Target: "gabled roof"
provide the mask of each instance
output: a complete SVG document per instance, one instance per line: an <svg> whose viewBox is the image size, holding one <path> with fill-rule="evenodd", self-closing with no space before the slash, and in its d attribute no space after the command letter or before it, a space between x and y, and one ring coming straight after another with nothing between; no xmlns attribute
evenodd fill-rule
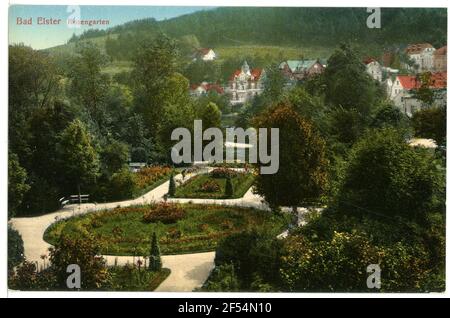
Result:
<svg viewBox="0 0 450 318"><path fill-rule="evenodd" d="M416 76L406 75L398 75L397 78L404 89L415 89L420 87L420 82L418 81Z"/></svg>
<svg viewBox="0 0 450 318"><path fill-rule="evenodd" d="M309 59L307 60L287 60L286 62L282 62L280 65L281 69L282 68L287 64L291 72L298 72L307 70L313 66L317 61L318 63L317 59Z"/></svg>
<svg viewBox="0 0 450 318"><path fill-rule="evenodd" d="M198 49L197 50L197 54L205 56L203 55L205 55L209 53L212 49L210 48L200 48Z"/></svg>
<svg viewBox="0 0 450 318"><path fill-rule="evenodd" d="M434 52L434 55L447 55L447 46L444 46L438 49Z"/></svg>
<svg viewBox="0 0 450 318"><path fill-rule="evenodd" d="M431 44L427 43L420 43L416 44L410 44L406 49L406 53L409 54L420 54L424 49L429 48L433 48L433 46Z"/></svg>
<svg viewBox="0 0 450 318"><path fill-rule="evenodd" d="M410 90L411 89L416 89L420 88L421 84L419 79L415 76L407 75L398 75L397 78L404 89ZM430 88L435 89L442 89L447 87L447 72L435 72L437 73L432 73L431 78L431 83Z"/></svg>
<svg viewBox="0 0 450 318"><path fill-rule="evenodd" d="M258 68L250 69L247 62L245 60L243 66L239 69L235 70L233 74L231 75L229 80L232 81L237 77L244 71L242 70L249 70L251 78L248 80L251 80L258 81L264 73L264 70L260 68Z"/></svg>

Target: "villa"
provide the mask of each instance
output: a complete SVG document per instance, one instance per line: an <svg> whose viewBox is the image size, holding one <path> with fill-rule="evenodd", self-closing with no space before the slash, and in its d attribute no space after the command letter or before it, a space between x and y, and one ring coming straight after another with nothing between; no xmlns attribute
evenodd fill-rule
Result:
<svg viewBox="0 0 450 318"><path fill-rule="evenodd" d="M309 59L305 60L290 60L284 61L280 63L279 68L283 73L289 82L293 82L305 79L320 73L324 71L325 67L321 61L317 59Z"/></svg>
<svg viewBox="0 0 450 318"><path fill-rule="evenodd" d="M393 79L389 78L386 82L387 95L402 112L411 117L413 113L421 109L425 106L424 103L417 99L414 92L422 86L417 76L411 75L398 75ZM447 72L435 72L437 73L432 73L430 90L431 88L434 93L434 106L444 106L446 102Z"/></svg>
<svg viewBox="0 0 450 318"><path fill-rule="evenodd" d="M243 104L248 101L253 97L259 95L263 90L263 80L265 76L265 70L258 68L251 69L246 60L244 62L240 69L236 70L230 78L229 81L229 85L225 91L230 95L230 102L232 105Z"/></svg>

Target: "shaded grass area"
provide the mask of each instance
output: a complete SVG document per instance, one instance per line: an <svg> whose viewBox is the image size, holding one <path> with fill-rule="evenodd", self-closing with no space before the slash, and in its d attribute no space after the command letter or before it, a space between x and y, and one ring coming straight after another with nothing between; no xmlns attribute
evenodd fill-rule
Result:
<svg viewBox="0 0 450 318"><path fill-rule="evenodd" d="M156 289L170 274L170 270L166 268L161 269L160 271L154 272L143 268L139 269L134 266L129 265L125 266L120 266L108 268L112 278L111 287L106 289L109 291L152 291Z"/></svg>
<svg viewBox="0 0 450 318"><path fill-rule="evenodd" d="M215 178L207 174L198 175L191 178L182 185L176 188L175 198L193 198L216 199L230 199L243 197L254 182L254 176L251 174L238 173L236 177L230 178L233 185L234 192L231 197L226 196L225 193L226 178ZM217 192L206 192L202 190L202 185L209 181L210 182L217 182L220 188Z"/></svg>
<svg viewBox="0 0 450 318"><path fill-rule="evenodd" d="M60 236L64 234L70 237L82 237L86 235L93 235L101 247L100 253L112 255L147 255L150 249L151 237L153 232L157 233L162 254L177 254L213 251L220 240L231 234L254 228L263 229L279 235L288 225L291 217L287 215L276 215L270 212L258 210L250 208L187 204L182 206L186 212L183 218L174 223L166 224L160 222L152 223L144 223L143 218L144 213L142 208L151 206L137 206L92 213L75 217L55 223L47 229L44 235L44 239L51 244L55 244Z"/></svg>
<svg viewBox="0 0 450 318"><path fill-rule="evenodd" d="M131 198L137 198L145 194L159 186L170 179L170 175L172 174L176 175L176 174L180 173L180 169L174 168L165 173L161 173L153 178L151 178L148 182L141 184L141 182L138 183L138 189L133 193L133 197ZM140 172L137 173L137 178L139 179Z"/></svg>

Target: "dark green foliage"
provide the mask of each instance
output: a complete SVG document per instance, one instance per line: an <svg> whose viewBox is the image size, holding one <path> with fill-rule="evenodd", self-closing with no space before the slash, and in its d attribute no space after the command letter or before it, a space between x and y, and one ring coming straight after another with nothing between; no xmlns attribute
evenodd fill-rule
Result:
<svg viewBox="0 0 450 318"><path fill-rule="evenodd" d="M417 220L423 220L425 212L429 210L435 197L441 195L444 185L443 176L436 166L433 156L425 150L412 148L406 143L400 134L390 128L369 133L351 149L346 174L338 200L342 210L349 210L364 214L392 217L398 215Z"/></svg>
<svg viewBox="0 0 450 318"><path fill-rule="evenodd" d="M84 124L77 119L72 122L62 133L58 145L57 151L59 152L60 164L64 172L66 188L73 193L79 193L81 185L88 186L94 183L99 169L98 154L93 146L91 137Z"/></svg>
<svg viewBox="0 0 450 318"><path fill-rule="evenodd" d="M133 148L131 152L131 162L141 162L146 163L147 161L147 156L148 156L147 152L144 147L135 147L137 148Z"/></svg>
<svg viewBox="0 0 450 318"><path fill-rule="evenodd" d="M264 282L272 284L277 284L279 280L279 265L281 252L282 242L271 235L263 232L251 231L241 233L232 235L224 239L217 247L215 261L216 266L231 264L234 266L234 270L239 280L241 288L245 291L249 289L255 277L261 278Z"/></svg>
<svg viewBox="0 0 450 318"><path fill-rule="evenodd" d="M151 246L149 258L149 270L152 271L160 271L162 267L161 255L158 240L155 232L153 232L151 243Z"/></svg>
<svg viewBox="0 0 450 318"><path fill-rule="evenodd" d="M173 197L174 195L175 197L176 189L176 185L174 177L174 175L172 174L169 181L169 186L168 195Z"/></svg>
<svg viewBox="0 0 450 318"><path fill-rule="evenodd" d="M77 44L77 53L69 63L69 78L71 79L70 86L70 94L74 97L76 102L83 107L84 111L89 115L89 119L93 121L101 130L105 129L106 123L106 108L105 101L109 86L109 80L107 76L101 72L101 67L105 65L107 61L107 57L103 54L97 46L89 42L85 43L82 42Z"/></svg>
<svg viewBox="0 0 450 318"><path fill-rule="evenodd" d="M208 278L208 279L199 291L222 292L236 292L240 291L239 286L239 282L236 276L233 264L224 264L215 267Z"/></svg>
<svg viewBox="0 0 450 318"><path fill-rule="evenodd" d="M381 266L382 291L441 291L444 283L445 261L445 225L442 213L429 213L425 224L419 225L407 218L379 218L373 215L356 215L350 212L356 210L349 207L346 213L339 213L332 209L327 209L321 213L310 217L308 224L298 230L286 241L286 252L282 257L282 280L288 290L329 291L369 291L365 285L366 277L365 269L372 261Z"/></svg>
<svg viewBox="0 0 450 318"><path fill-rule="evenodd" d="M202 44L211 46L236 45L236 43L248 43L278 45L296 45L307 42L316 45L335 45L344 40L352 39L362 46L396 44L400 42L413 43L427 39L434 45L444 45L446 41L446 11L442 9L387 8L381 10L383 27L379 29L368 29L365 23L369 15L364 8L261 8L225 7L214 10L203 11L160 22L160 26L168 35L176 37L189 34L194 34Z"/></svg>
<svg viewBox="0 0 450 318"><path fill-rule="evenodd" d="M371 126L376 128L389 127L400 128L405 127L407 123L406 124L407 119L405 115L401 112L399 108L393 105L389 104L381 104L375 112L372 121Z"/></svg>
<svg viewBox="0 0 450 318"><path fill-rule="evenodd" d="M445 141L446 137L446 107L432 107L434 108L425 109L415 112L412 118L412 123L415 133L416 137L429 138L433 139L440 145Z"/></svg>
<svg viewBox="0 0 450 318"><path fill-rule="evenodd" d="M102 150L100 154L101 160L103 164L103 170L106 175L110 176L117 172L126 165L129 158L129 149L127 145L121 142L115 140L111 140Z"/></svg>
<svg viewBox="0 0 450 318"><path fill-rule="evenodd" d="M280 104L263 113L257 120L257 127L279 128L279 170L273 174L259 174L256 179L255 186L256 193L261 194L271 206L286 206L297 207L301 205L319 201L328 184L328 161L325 155L325 142L316 132L311 123L303 118L289 105ZM261 169L261 163L258 168Z"/></svg>
<svg viewBox="0 0 450 318"><path fill-rule="evenodd" d="M135 174L128 169L128 167L124 167L112 175L110 182L108 184L109 196L108 201L112 201L125 200L133 197L133 196L137 191L136 178Z"/></svg>
<svg viewBox="0 0 450 318"><path fill-rule="evenodd" d="M14 217L17 211L17 209L20 205L25 194L29 191L30 187L26 182L27 180L27 173L25 169L19 163L17 155L9 152L8 161L8 218Z"/></svg>
<svg viewBox="0 0 450 318"><path fill-rule="evenodd" d="M8 271L12 270L15 266L19 265L24 259L24 250L22 237L20 235L17 231L9 226L8 227Z"/></svg>
<svg viewBox="0 0 450 318"><path fill-rule="evenodd" d="M341 44L329 59L324 74L324 82L326 86L325 95L326 102L331 104L336 107L342 107L347 110L354 109L363 116L367 116L370 112L376 97L376 86L374 81L369 76L365 69L365 65L361 62L361 58L348 44Z"/></svg>

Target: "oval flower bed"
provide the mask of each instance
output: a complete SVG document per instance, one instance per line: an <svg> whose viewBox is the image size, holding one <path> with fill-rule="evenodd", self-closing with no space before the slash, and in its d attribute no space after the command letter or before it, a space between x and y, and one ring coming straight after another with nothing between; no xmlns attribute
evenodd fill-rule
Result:
<svg viewBox="0 0 450 318"><path fill-rule="evenodd" d="M246 193L253 183L254 179L254 175L251 173L236 172L236 171L224 168L216 168L209 173L197 175L191 178L177 188L174 197L179 198L192 198L215 199L221 199L240 198ZM230 176L234 191L232 197L227 197L225 193L226 178Z"/></svg>
<svg viewBox="0 0 450 318"><path fill-rule="evenodd" d="M151 236L153 232L157 233L162 254L175 254L213 251L220 240L228 235L251 228L264 228L276 234L281 233L287 226L289 219L288 215L279 216L269 212L248 208L205 205L177 205L183 212L177 211L177 217L183 216L170 222L164 222L160 220L153 222L145 219L145 215L155 210L155 205L136 206L86 214L55 223L47 229L44 239L51 244L55 243L61 235L80 236L91 234L101 243L101 253L111 255L147 255L150 244ZM163 209L161 205L166 203L160 203L156 207Z"/></svg>

